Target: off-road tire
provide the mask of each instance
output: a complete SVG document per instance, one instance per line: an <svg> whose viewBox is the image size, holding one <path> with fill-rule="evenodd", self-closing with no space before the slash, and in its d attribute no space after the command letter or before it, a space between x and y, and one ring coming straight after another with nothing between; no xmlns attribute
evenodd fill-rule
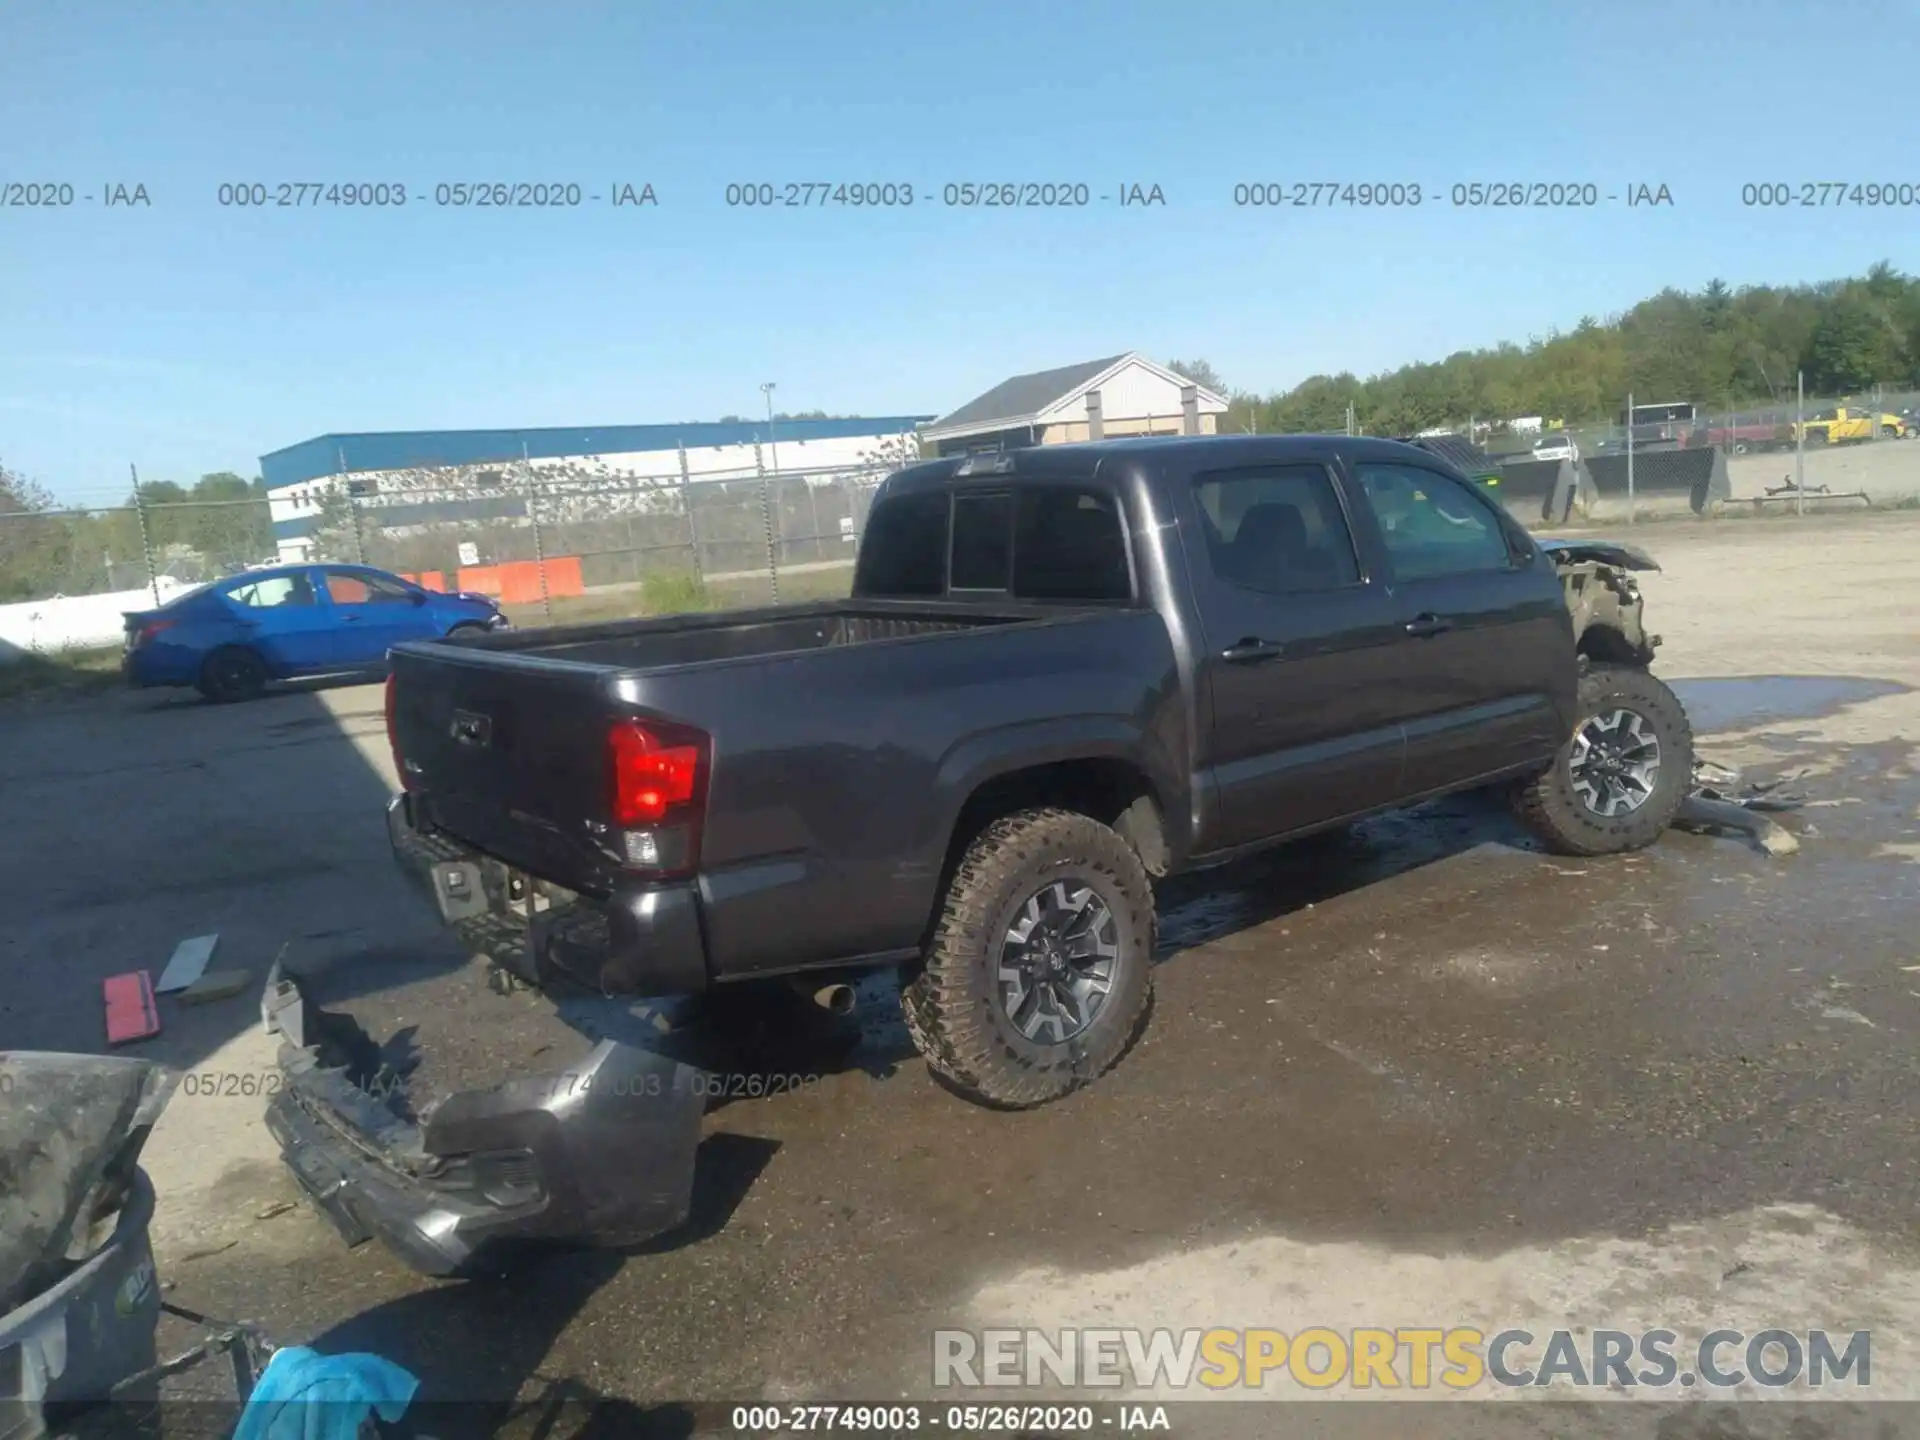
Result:
<svg viewBox="0 0 1920 1440"><path fill-rule="evenodd" d="M1670 824L1692 786L1693 740L1690 721L1679 699L1663 682L1644 669L1624 665L1584 664L1578 688L1580 723L1611 710L1626 709L1642 717L1660 744L1660 766L1652 795L1635 810L1613 818L1597 815L1575 791L1569 765L1575 742L1569 735L1550 769L1516 791L1514 807L1520 821L1554 852L1572 856L1591 856L1632 851L1650 846Z"/></svg>
<svg viewBox="0 0 1920 1440"><path fill-rule="evenodd" d="M212 652L203 663L196 687L205 699L215 703L232 703L256 698L264 691L270 677L266 663L256 652L243 646L225 646Z"/></svg>
<svg viewBox="0 0 1920 1440"><path fill-rule="evenodd" d="M954 871L926 954L902 989L902 1010L911 1039L936 1075L968 1098L995 1109L1027 1109L1056 1100L1099 1077L1123 1057L1142 1031L1150 1004L1156 923L1151 883L1139 856L1114 830L1084 815L1057 809L1034 809L995 820L972 842ZM1003 938L1017 910L1052 877L1076 879L1094 890L1114 918L1118 955L1111 991L1086 1028L1063 1042L1040 1044L1018 1032L1001 1003L997 973Z"/></svg>

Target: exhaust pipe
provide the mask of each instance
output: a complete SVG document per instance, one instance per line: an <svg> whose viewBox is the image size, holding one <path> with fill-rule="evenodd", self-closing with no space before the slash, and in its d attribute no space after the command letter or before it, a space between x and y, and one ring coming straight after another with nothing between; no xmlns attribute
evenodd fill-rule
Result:
<svg viewBox="0 0 1920 1440"><path fill-rule="evenodd" d="M841 982L837 982L809 989L805 982L795 982L794 989L812 1000L817 1005L835 1015L846 1015L853 1010L855 1002L855 991L851 985Z"/></svg>

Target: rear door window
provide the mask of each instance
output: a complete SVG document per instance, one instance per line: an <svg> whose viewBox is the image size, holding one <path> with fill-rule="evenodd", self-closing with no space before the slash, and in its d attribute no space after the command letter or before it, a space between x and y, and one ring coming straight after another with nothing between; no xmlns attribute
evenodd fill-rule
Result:
<svg viewBox="0 0 1920 1440"><path fill-rule="evenodd" d="M1244 589L1273 594L1327 591L1359 582L1360 573L1354 545L1328 471L1320 464L1291 464L1204 475L1196 482L1195 492L1212 569L1219 578Z"/></svg>
<svg viewBox="0 0 1920 1440"><path fill-rule="evenodd" d="M231 587L225 592L229 599L247 608L258 609L311 606L317 603L315 592L307 576L301 572L267 577Z"/></svg>

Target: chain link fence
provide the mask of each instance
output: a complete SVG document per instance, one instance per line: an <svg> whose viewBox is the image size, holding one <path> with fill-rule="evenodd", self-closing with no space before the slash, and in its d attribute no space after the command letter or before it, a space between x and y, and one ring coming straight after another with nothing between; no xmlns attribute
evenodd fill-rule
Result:
<svg viewBox="0 0 1920 1440"><path fill-rule="evenodd" d="M404 475L348 477L344 495L321 500L307 543L310 558L371 564L432 587L487 592L523 622L734 608L848 593L854 551L874 491L887 472L882 467L776 472L763 465L754 469L681 477L577 473L572 467L532 465L470 475L434 466Z"/></svg>
<svg viewBox="0 0 1920 1440"><path fill-rule="evenodd" d="M258 566L302 559L373 565L435 588L490 593L521 625L742 607L847 594L855 549L878 483L911 455L876 455L853 467L807 469L784 466L771 445L750 468L706 469L686 453L670 473L636 476L589 462L543 460L335 475L288 494L151 503L141 494L120 507L0 512L0 657L117 645L125 611L150 607L203 582ZM1519 424L1469 416L1427 432L1470 437L1487 455L1487 479L1516 514L1531 520L1625 522L1666 510L1803 510L1841 503L1920 505L1920 392L1884 389L1710 411L1622 396L1618 412L1599 422ZM1562 459L1573 461L1574 483L1561 474Z"/></svg>
<svg viewBox="0 0 1920 1440"><path fill-rule="evenodd" d="M547 462L505 467L439 467L332 478L298 495L0 514L0 653L86 650L119 644L125 612L149 608L201 583L286 560L364 564L399 573L431 588L489 593L522 625L740 607L847 594L856 547L875 490L893 465L776 471L765 459L752 469L639 477Z"/></svg>
<svg viewBox="0 0 1920 1440"><path fill-rule="evenodd" d="M1573 496L1585 518L1612 523L1682 508L1741 512L1854 504L1905 506L1920 504L1920 392L1883 387L1849 394L1799 396L1720 411L1635 395L1622 396L1616 415L1582 422L1534 416L1518 422L1471 416L1424 430L1421 435L1469 438L1486 456L1486 476L1510 507L1525 518L1564 521L1574 517L1564 509L1554 514L1553 495ZM1560 483L1557 472L1564 460L1577 471L1571 491Z"/></svg>

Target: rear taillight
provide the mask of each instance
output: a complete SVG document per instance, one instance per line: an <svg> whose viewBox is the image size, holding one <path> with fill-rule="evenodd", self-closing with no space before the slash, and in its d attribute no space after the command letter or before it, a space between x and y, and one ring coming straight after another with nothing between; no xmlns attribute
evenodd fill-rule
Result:
<svg viewBox="0 0 1920 1440"><path fill-rule="evenodd" d="M173 627L177 622L170 619L159 619L143 623L136 632L134 639L135 648L145 645L160 633Z"/></svg>
<svg viewBox="0 0 1920 1440"><path fill-rule="evenodd" d="M385 683L384 705L386 730L396 774L402 789L412 789L400 745L397 726L396 691L396 675L390 670Z"/></svg>
<svg viewBox="0 0 1920 1440"><path fill-rule="evenodd" d="M711 740L703 731L653 720L622 719L613 723L607 735L611 818L620 832L621 857L627 868L661 877L689 873L696 869L711 756Z"/></svg>

